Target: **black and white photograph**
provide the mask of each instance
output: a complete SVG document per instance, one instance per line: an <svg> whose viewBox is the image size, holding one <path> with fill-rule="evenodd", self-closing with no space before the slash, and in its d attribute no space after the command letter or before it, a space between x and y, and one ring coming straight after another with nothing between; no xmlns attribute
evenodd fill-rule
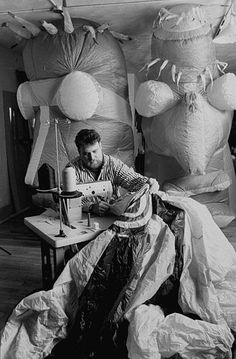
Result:
<svg viewBox="0 0 236 359"><path fill-rule="evenodd" d="M0 0L0 359L236 359L236 0Z"/></svg>

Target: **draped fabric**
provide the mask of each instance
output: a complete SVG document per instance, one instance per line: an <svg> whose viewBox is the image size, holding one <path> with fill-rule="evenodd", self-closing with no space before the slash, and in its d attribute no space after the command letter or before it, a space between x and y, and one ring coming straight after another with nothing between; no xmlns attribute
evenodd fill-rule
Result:
<svg viewBox="0 0 236 359"><path fill-rule="evenodd" d="M110 227L82 248L67 264L51 290L38 292L25 298L17 305L2 332L0 341L1 359L66 358L70 352L70 358L97 359L108 357L123 359L151 359L171 356L178 353L184 358L230 358L230 352L234 339L232 332L236 331L236 286L235 282L236 268L236 254L224 235L215 223L206 207L191 199L184 197L172 197L160 191L152 195L145 185L139 192L131 194L127 206ZM140 226L135 226L138 221Z"/></svg>
<svg viewBox="0 0 236 359"><path fill-rule="evenodd" d="M175 243L178 253L172 275L167 279L149 302L163 304L167 312L171 312L177 309L182 312L177 303L179 281L182 265L180 245L184 226L184 215L180 216L182 211L172 206L165 206L158 196L152 199L148 190L149 186L145 185L138 193L132 194L127 208L110 228L113 236L95 267L91 276L82 294L79 298L76 317L66 340L61 342L54 348L53 353L57 358L63 358L68 351L75 353L73 358L102 358L110 356L117 359L128 358L128 354L126 346L126 340L128 332L128 322L125 316L125 312L138 283L138 277L143 265L143 258L151 247L148 223L151 219L153 206L156 213L158 212L163 219L175 228ZM175 299L175 304L171 303Z"/></svg>

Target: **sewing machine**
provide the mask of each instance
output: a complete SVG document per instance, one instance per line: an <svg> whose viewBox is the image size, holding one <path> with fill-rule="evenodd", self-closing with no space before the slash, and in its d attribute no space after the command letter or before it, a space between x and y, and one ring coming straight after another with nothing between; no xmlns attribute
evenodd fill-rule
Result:
<svg viewBox="0 0 236 359"><path fill-rule="evenodd" d="M82 199L83 197L87 197L98 196L103 198L104 200L109 202L111 198L112 194L112 186L111 181L97 181L95 182L79 183L81 184L77 185L76 186L78 192L82 193L82 196L75 198L67 198L67 214L69 222L73 222L74 220L81 219L82 215Z"/></svg>
<svg viewBox="0 0 236 359"><path fill-rule="evenodd" d="M100 196L106 199L106 200L110 200L110 199L112 195L112 186L111 181L95 181L97 182L86 183L82 183L78 185L77 186L77 190L83 194L83 196L89 197L90 196Z"/></svg>

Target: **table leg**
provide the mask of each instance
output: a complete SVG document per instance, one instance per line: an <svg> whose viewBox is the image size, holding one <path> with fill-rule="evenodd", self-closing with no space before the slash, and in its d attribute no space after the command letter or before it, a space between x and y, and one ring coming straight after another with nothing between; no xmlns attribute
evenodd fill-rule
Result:
<svg viewBox="0 0 236 359"><path fill-rule="evenodd" d="M61 248L54 248L53 252L54 258L54 280L58 279L57 278L61 273L63 269L65 264L64 259L64 249L63 247Z"/></svg>
<svg viewBox="0 0 236 359"><path fill-rule="evenodd" d="M41 239L41 250L42 270L42 276L43 288L46 290L51 289L53 281L52 274L52 270L50 254L50 247L47 243L47 242Z"/></svg>

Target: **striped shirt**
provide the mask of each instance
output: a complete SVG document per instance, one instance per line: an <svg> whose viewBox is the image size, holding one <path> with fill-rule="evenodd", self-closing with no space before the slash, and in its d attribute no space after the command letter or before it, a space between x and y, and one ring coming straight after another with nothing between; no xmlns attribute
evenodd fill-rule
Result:
<svg viewBox="0 0 236 359"><path fill-rule="evenodd" d="M95 174L84 166L80 158L78 157L71 161L70 164L75 168L76 172L76 176L77 184L82 183L98 181L106 181L110 180L112 184L113 192L113 199L118 198L119 194L119 187L120 187L130 192L135 192L141 189L141 188L148 180L148 178L136 172L135 172L133 168L129 167L120 160L109 155L103 154L103 164L100 172L98 178L95 178ZM95 203L96 199L92 197L88 199L86 198L83 199L83 209L86 211L89 204Z"/></svg>

